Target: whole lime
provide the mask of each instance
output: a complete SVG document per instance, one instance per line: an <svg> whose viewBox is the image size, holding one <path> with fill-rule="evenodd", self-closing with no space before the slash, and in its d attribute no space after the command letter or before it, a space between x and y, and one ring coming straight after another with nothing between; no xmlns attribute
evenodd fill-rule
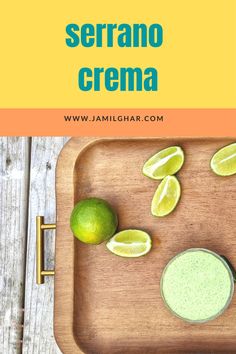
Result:
<svg viewBox="0 0 236 354"><path fill-rule="evenodd" d="M70 222L71 229L76 238L85 243L90 244L99 244L108 239L112 237L116 230L117 229L118 221L117 215L108 202L102 199L96 198L89 198L79 201L75 206L73 210L71 215Z"/></svg>

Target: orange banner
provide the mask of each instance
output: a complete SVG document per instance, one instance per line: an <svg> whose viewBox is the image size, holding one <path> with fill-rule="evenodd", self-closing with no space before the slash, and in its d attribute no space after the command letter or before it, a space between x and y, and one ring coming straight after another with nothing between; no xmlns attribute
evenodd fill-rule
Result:
<svg viewBox="0 0 236 354"><path fill-rule="evenodd" d="M0 109L1 127L0 136L104 136L209 136L228 136L235 135L236 129L236 109Z"/></svg>

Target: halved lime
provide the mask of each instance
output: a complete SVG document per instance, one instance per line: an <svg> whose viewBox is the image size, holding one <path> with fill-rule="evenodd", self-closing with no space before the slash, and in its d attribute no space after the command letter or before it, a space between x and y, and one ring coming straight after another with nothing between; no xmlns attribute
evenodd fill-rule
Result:
<svg viewBox="0 0 236 354"><path fill-rule="evenodd" d="M151 206L151 211L154 216L162 217L167 215L171 213L175 208L179 200L181 193L181 189L180 184L176 177L174 176L168 176L163 179L163 180L159 185L154 195Z"/></svg>
<svg viewBox="0 0 236 354"><path fill-rule="evenodd" d="M184 154L182 149L178 146L173 146L162 150L157 153L148 159L145 163L143 167L143 174L148 177L158 180L163 178L169 175L172 175L179 171L182 166L184 162Z"/></svg>
<svg viewBox="0 0 236 354"><path fill-rule="evenodd" d="M236 143L232 143L232 144L225 146L215 153L211 160L211 168L217 175L224 176L228 176L232 175L236 173Z"/></svg>
<svg viewBox="0 0 236 354"><path fill-rule="evenodd" d="M138 257L142 256L146 254L150 251L152 244L150 236L145 232L141 230L129 229L130 230L125 230L118 233L113 236L107 243L107 248L113 253L119 256L131 258Z"/></svg>

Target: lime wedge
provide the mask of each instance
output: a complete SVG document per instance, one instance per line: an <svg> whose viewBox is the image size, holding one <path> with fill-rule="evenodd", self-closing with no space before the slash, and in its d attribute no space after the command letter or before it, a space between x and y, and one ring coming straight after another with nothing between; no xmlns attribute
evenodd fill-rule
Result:
<svg viewBox="0 0 236 354"><path fill-rule="evenodd" d="M215 153L211 160L211 168L217 175L224 176L228 176L232 175L236 173L236 143L234 143L220 149L220 150Z"/></svg>
<svg viewBox="0 0 236 354"><path fill-rule="evenodd" d="M113 236L107 243L107 248L113 253L118 256L131 258L138 257L142 256L146 254L150 251L152 244L150 236L145 232L140 230L130 229L129 230L125 230L118 233Z"/></svg>
<svg viewBox="0 0 236 354"><path fill-rule="evenodd" d="M163 180L159 185L154 195L151 206L151 211L154 216L162 217L167 215L171 213L175 208L179 200L181 193L181 188L179 182L175 176L168 176L163 179Z"/></svg>
<svg viewBox="0 0 236 354"><path fill-rule="evenodd" d="M157 180L162 179L168 175L172 175L179 171L182 166L184 162L184 154L182 149L178 146L172 146L160 151L148 159L145 163L143 167L143 174L146 176Z"/></svg>

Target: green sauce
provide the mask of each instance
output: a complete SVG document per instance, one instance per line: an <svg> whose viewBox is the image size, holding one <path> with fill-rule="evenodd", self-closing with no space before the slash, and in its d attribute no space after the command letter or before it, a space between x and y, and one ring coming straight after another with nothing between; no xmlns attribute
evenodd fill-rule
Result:
<svg viewBox="0 0 236 354"><path fill-rule="evenodd" d="M177 316L187 321L194 322L204 322L215 318L219 315L226 309L230 302L234 291L234 286L232 274L226 262L218 255L210 251L202 249L190 249L178 255L171 260L166 267L163 273L161 283L161 289L163 298L168 308Z"/></svg>

